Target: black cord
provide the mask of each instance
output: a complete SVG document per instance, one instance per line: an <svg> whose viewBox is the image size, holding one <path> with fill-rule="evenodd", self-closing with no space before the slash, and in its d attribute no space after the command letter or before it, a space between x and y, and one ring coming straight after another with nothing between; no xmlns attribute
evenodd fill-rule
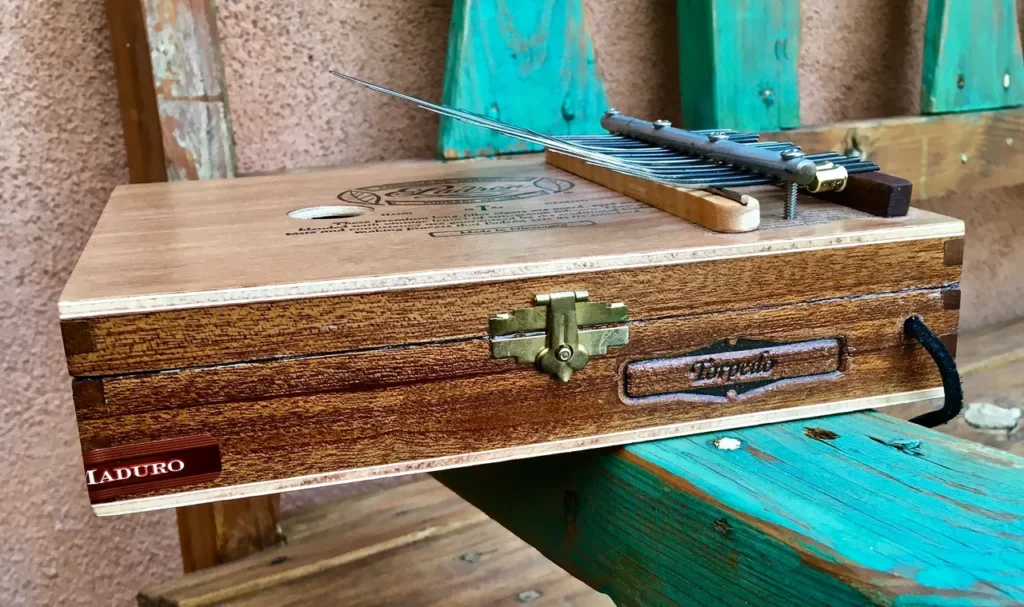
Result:
<svg viewBox="0 0 1024 607"><path fill-rule="evenodd" d="M940 373L945 397L943 407L937 410L931 411L912 418L910 422L930 428L944 424L953 419L961 412L963 404L963 393L959 373L953 356L935 333L929 329L920 316L915 315L908 318L904 324L904 333L918 340L933 359Z"/></svg>

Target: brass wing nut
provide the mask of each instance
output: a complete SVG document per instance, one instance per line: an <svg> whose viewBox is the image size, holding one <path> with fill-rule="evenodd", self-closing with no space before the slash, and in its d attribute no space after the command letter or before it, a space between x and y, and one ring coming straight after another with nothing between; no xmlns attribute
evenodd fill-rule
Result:
<svg viewBox="0 0 1024 607"><path fill-rule="evenodd" d="M583 369L591 357L606 354L608 348L628 344L628 325L585 329L579 327L626 322L628 308L622 303L608 304L590 301L587 291L569 291L560 293L540 294L535 297L536 306L514 310L512 314L501 313L494 316L489 321L492 359L515 358L519 364L536 364L541 371L551 374L566 383L574 372Z"/></svg>

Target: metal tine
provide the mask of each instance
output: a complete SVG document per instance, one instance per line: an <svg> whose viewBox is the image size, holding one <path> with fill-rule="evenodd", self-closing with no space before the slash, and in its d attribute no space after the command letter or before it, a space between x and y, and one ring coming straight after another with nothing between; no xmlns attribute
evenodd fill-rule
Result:
<svg viewBox="0 0 1024 607"><path fill-rule="evenodd" d="M663 181L679 187L701 188L712 187L737 187L759 185L769 185L776 182L772 179L756 175L747 174L727 177L717 176L703 176L691 178L663 177ZM847 170L852 174L867 172L877 170L877 167L867 166L848 166Z"/></svg>
<svg viewBox="0 0 1024 607"><path fill-rule="evenodd" d="M630 153L617 153L613 156L631 163L642 163L646 166L678 166L693 165L722 166L723 163L712 161L700 156L690 156L669 152L658 154L653 153L647 154ZM842 155L831 155L824 157L815 159L823 159L842 158Z"/></svg>
<svg viewBox="0 0 1024 607"><path fill-rule="evenodd" d="M331 69L331 74L349 81L354 82L372 90L411 102L423 109L454 118L467 123L488 128L503 134L569 154L582 159L589 159L609 168L625 167L629 166L613 157L586 149L531 130L509 125L475 114L458 109L450 108L403 94ZM641 167L629 167L631 171L637 171L641 174L648 173Z"/></svg>
<svg viewBox="0 0 1024 607"><path fill-rule="evenodd" d="M614 149L602 147L598 148L588 146L587 149L604 153L617 158L624 159L630 158L643 159L683 160L692 159L700 160L704 157L696 156L688 156L677 151L666 148L658 147L632 148L622 148ZM768 149L776 149L781 150L787 148L784 146L776 148L765 148Z"/></svg>
<svg viewBox="0 0 1024 607"><path fill-rule="evenodd" d="M731 139L738 136L751 137L757 137L757 133L742 133L729 129L704 129L691 131L698 134L706 134L714 132L723 133L729 135ZM605 134L584 134L559 136L560 138L585 139L618 138L631 139L621 135L610 133Z"/></svg>

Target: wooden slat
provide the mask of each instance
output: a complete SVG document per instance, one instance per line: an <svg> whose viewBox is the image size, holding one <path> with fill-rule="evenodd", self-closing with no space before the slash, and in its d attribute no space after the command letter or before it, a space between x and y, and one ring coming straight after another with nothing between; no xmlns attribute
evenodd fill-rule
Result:
<svg viewBox="0 0 1024 607"><path fill-rule="evenodd" d="M227 114L213 2L205 0L107 0L107 13L114 55L129 168L133 183L233 177L235 163ZM264 496L178 509L178 523L184 569L189 571L234 559L277 542L278 496Z"/></svg>
<svg viewBox="0 0 1024 607"><path fill-rule="evenodd" d="M781 132L763 133L762 140L794 141L808 151L819 152L831 150L851 154L858 154L879 164L884 172L906 179L913 183L913 200L934 197L954 192L974 192L1024 183L1024 109L1007 110L924 117L905 117L846 122Z"/></svg>
<svg viewBox="0 0 1024 607"><path fill-rule="evenodd" d="M280 539L277 527L279 508L279 494L217 502L177 509L177 517L184 572L194 571L237 559L277 544Z"/></svg>
<svg viewBox="0 0 1024 607"><path fill-rule="evenodd" d="M599 123L600 116L609 107L603 85L597 75L592 45L584 19L580 0L552 0L511 4L500 0L456 0L453 7L443 97L445 104L547 134L603 133ZM438 152L440 157L450 159L539 150L534 146L447 118L441 118Z"/></svg>
<svg viewBox="0 0 1024 607"><path fill-rule="evenodd" d="M132 183L162 182L167 180L159 112L157 105L144 16L141 4L136 0L106 0L105 4L119 95L119 101L130 177Z"/></svg>
<svg viewBox="0 0 1024 607"><path fill-rule="evenodd" d="M1024 105L1024 65L1018 28L1015 0L929 0L923 59L921 101L922 113L958 112Z"/></svg>
<svg viewBox="0 0 1024 607"><path fill-rule="evenodd" d="M233 563L174 579L143 590L137 599L141 606L202 607L216 605L344 605L353 607L387 605L482 605L505 604L607 606L611 602L545 559L536 551L432 479L422 477L413 482L286 514L280 522L289 544Z"/></svg>
<svg viewBox="0 0 1024 607"><path fill-rule="evenodd" d="M1024 516L1024 460L875 413L861 413L637 444L622 448L439 472L435 476L574 575L625 605L907 604L950 605L959 604L1014 605L1024 601L1024 546L1020 541L1020 521Z"/></svg>
<svg viewBox="0 0 1024 607"><path fill-rule="evenodd" d="M235 167L232 138L229 123L213 0L140 0L143 8L161 125L166 171L170 181L234 177Z"/></svg>
<svg viewBox="0 0 1024 607"><path fill-rule="evenodd" d="M752 2L744 0L678 0L678 10L681 96L683 107L683 125L692 129L727 127L743 131L771 130L796 127L800 125L797 65L800 25L798 0L781 0L774 2Z"/></svg>

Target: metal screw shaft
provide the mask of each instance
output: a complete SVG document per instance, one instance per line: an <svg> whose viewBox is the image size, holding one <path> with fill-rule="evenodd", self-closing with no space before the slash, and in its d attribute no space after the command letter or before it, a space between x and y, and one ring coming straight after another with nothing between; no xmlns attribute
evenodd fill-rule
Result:
<svg viewBox="0 0 1024 607"><path fill-rule="evenodd" d="M784 209L784 218L788 220L796 217L798 186L795 182L786 182L786 197Z"/></svg>

